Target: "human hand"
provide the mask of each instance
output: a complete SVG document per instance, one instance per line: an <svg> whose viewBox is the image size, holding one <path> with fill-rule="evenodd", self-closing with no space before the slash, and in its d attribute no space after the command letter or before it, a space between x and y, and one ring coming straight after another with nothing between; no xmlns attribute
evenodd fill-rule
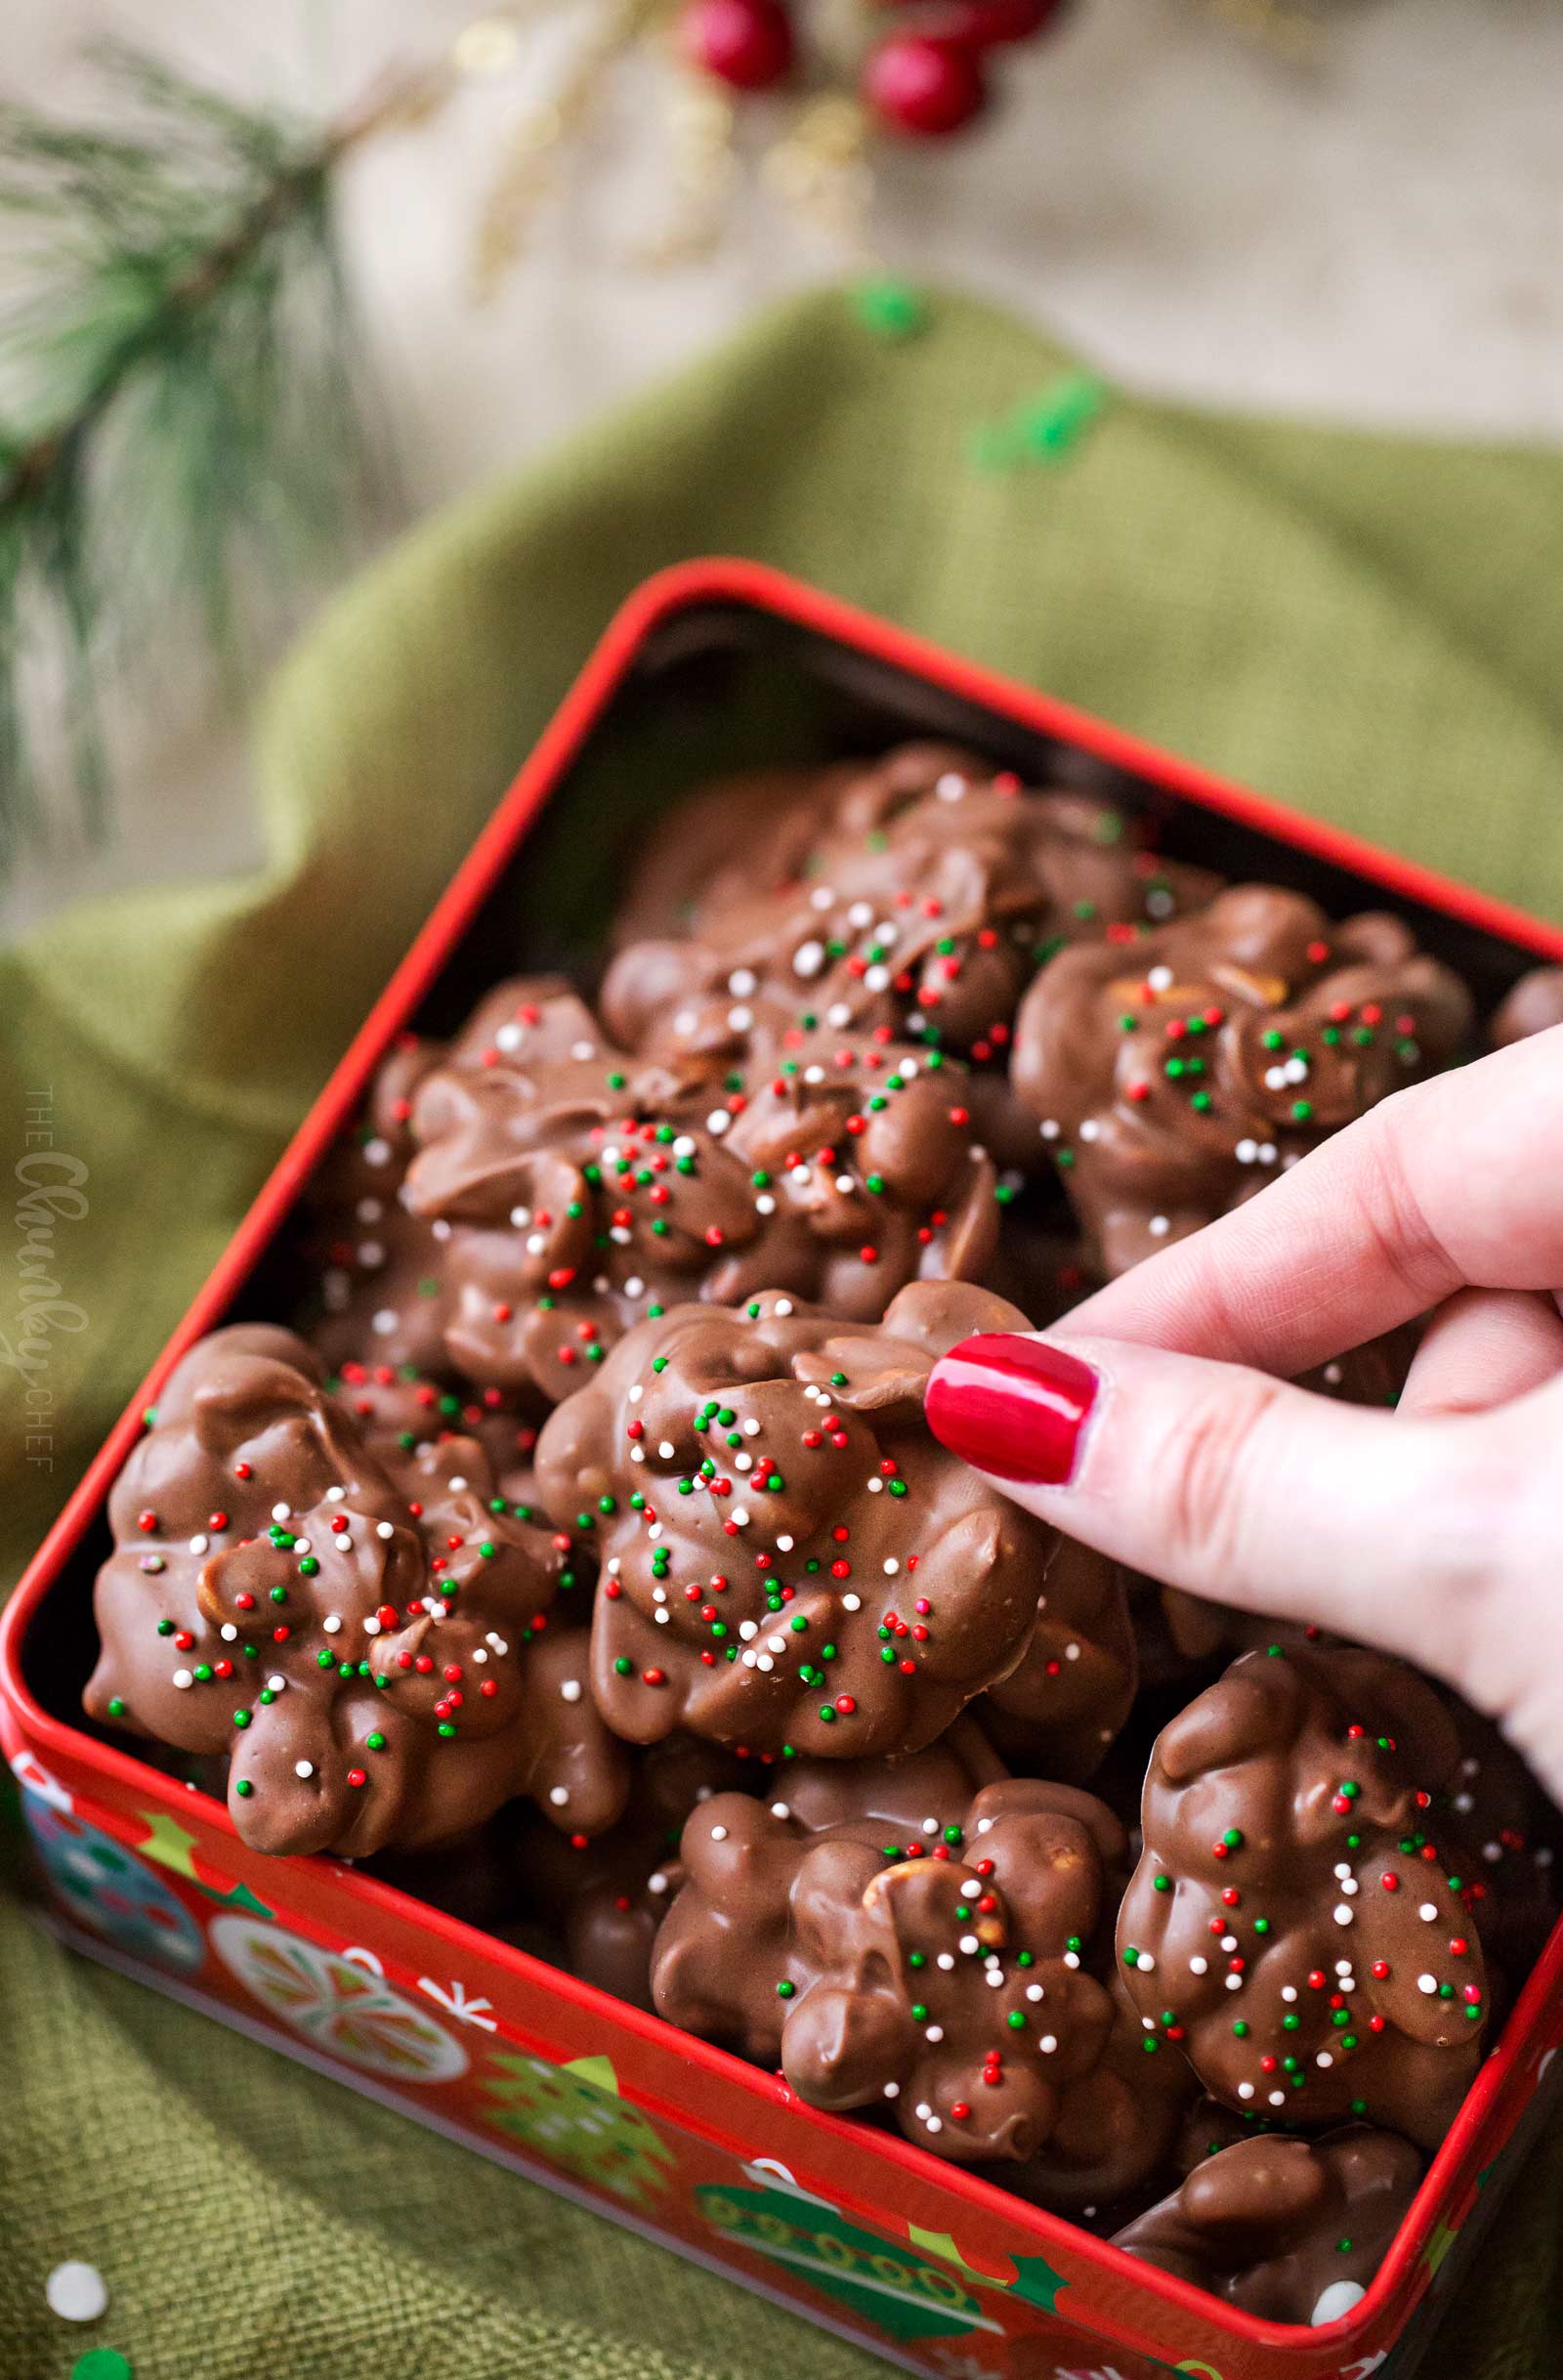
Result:
<svg viewBox="0 0 1563 2380"><path fill-rule="evenodd" d="M1558 1800L1563 1800L1563 1025L1389 1098L1239 1209L1126 1273L1066 1316L1044 1339L992 1334L964 1341L935 1366L925 1402L934 1433L1035 1514L1157 1580L1254 1612L1306 1621L1403 1655L1445 1679L1501 1724ZM1422 1314L1432 1315L1396 1412L1355 1408L1288 1384L1288 1379Z"/></svg>

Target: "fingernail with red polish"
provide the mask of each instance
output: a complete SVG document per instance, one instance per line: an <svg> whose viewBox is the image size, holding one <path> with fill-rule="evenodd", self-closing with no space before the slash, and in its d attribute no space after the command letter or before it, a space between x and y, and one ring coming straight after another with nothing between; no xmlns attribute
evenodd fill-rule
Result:
<svg viewBox="0 0 1563 2380"><path fill-rule="evenodd" d="M1073 1479L1082 1431L1099 1392L1100 1376L1091 1366L1056 1344L1017 1335L993 1333L969 1337L941 1359L933 1372L925 1398L926 1418L935 1435L950 1450L969 1464L1005 1480L1047 1486L1067 1485Z"/></svg>

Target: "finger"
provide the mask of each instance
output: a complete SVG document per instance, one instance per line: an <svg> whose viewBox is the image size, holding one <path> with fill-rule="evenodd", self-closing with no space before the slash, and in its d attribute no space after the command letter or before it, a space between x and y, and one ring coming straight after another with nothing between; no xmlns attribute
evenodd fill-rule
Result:
<svg viewBox="0 0 1563 2380"><path fill-rule="evenodd" d="M1072 1311L1059 1332L1131 1339L1288 1376L1404 1323L1466 1286L1552 1292L1563 1280L1563 1202L1555 1187L1563 1171L1563 1026L1396 1095L1330 1140L1249 1201L1189 1239L1148 1259Z"/></svg>
<svg viewBox="0 0 1563 2380"><path fill-rule="evenodd" d="M1052 1340L992 1333L961 1343L933 1369L927 1418L940 1440L1059 1529L1157 1579L1247 1610L1310 1622L1401 1653L1458 1680L1491 1710L1514 1683L1502 1675L1505 1647L1489 1615L1519 1575L1533 1591L1547 1538L1539 1506L1563 1420L1563 1384L1492 1416L1421 1419L1339 1404L1247 1370L1113 1339Z"/></svg>
<svg viewBox="0 0 1563 2380"><path fill-rule="evenodd" d="M1554 1299L1521 1292L1466 1289L1451 1298L1431 1317L1412 1365L1397 1408L1402 1416L1480 1412L1521 1397L1563 1373L1563 1320Z"/></svg>

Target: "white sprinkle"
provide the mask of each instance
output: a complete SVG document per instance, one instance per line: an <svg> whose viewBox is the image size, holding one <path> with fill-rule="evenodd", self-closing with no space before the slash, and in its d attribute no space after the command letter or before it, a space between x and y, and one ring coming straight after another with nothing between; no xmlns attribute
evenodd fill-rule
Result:
<svg viewBox="0 0 1563 2380"><path fill-rule="evenodd" d="M973 1934L967 1934L958 1938L958 1950L968 1955L975 1954L981 1946L977 1937Z"/></svg>
<svg viewBox="0 0 1563 2380"><path fill-rule="evenodd" d="M901 1565L899 1559L891 1557L886 1559L883 1564L884 1575L893 1577L899 1573Z"/></svg>
<svg viewBox="0 0 1563 2380"><path fill-rule="evenodd" d="M1196 1954L1189 1959L1190 1972L1201 1976L1208 1971L1208 1961L1204 1955Z"/></svg>
<svg viewBox="0 0 1563 2380"><path fill-rule="evenodd" d="M738 998L747 998L757 989L757 978L751 969L740 967L732 972L728 980L728 990Z"/></svg>
<svg viewBox="0 0 1563 2380"><path fill-rule="evenodd" d="M387 1541L395 1536L395 1525L388 1521L382 1521L376 1525L376 1536L383 1541Z"/></svg>
<svg viewBox="0 0 1563 2380"><path fill-rule="evenodd" d="M197 1533L189 1540L189 1551L194 1554L204 1554L209 1549L209 1539L205 1534Z"/></svg>
<svg viewBox="0 0 1563 2380"><path fill-rule="evenodd" d="M378 1336L390 1336L399 1328L399 1317L394 1309L379 1309L371 1319L371 1329Z"/></svg>
<svg viewBox="0 0 1563 2380"><path fill-rule="evenodd" d="M275 1695L279 1694L285 1689L286 1679L279 1674L275 1674L267 1679L268 1689Z"/></svg>
<svg viewBox="0 0 1563 2380"><path fill-rule="evenodd" d="M1333 1912L1334 1922L1343 1927L1353 1923L1354 1913L1346 1902L1338 1903Z"/></svg>
<svg viewBox="0 0 1563 2380"><path fill-rule="evenodd" d="M955 1963L953 1955L948 1952L937 1953L936 1964L940 1970L947 1972L952 1971Z"/></svg>
<svg viewBox="0 0 1563 2380"><path fill-rule="evenodd" d="M792 964L794 973L802 979L808 979L818 974L824 961L825 954L824 944L815 938L804 942L794 954Z"/></svg>
<svg viewBox="0 0 1563 2380"><path fill-rule="evenodd" d="M549 1793L549 1801L552 1806L562 1807L568 1803L570 1798L568 1789L563 1786L554 1786Z"/></svg>
<svg viewBox="0 0 1563 2380"><path fill-rule="evenodd" d="M967 789L967 781L956 772L946 772L936 782L934 789L937 798L948 803L955 803L962 799Z"/></svg>
<svg viewBox="0 0 1563 2380"><path fill-rule="evenodd" d="M1027 1987L1025 1996L1028 2001L1034 2003L1041 2001L1045 1996L1045 1990L1043 1985L1037 1982L1034 1982Z"/></svg>
<svg viewBox="0 0 1563 2380"><path fill-rule="evenodd" d="M1333 2065L1332 2054L1328 2051L1322 2051L1317 2054L1316 2063L1319 2067L1328 2069Z"/></svg>
<svg viewBox="0 0 1563 2380"><path fill-rule="evenodd" d="M894 2100L900 2096L900 2084L892 2081L886 2084L883 2089L883 2096L887 2099Z"/></svg>
<svg viewBox="0 0 1563 2380"><path fill-rule="evenodd" d="M628 1402L635 1403L641 1401L644 1395L644 1383L636 1382L631 1384L628 1393Z"/></svg>
<svg viewBox="0 0 1563 2380"><path fill-rule="evenodd" d="M236 1640L238 1636L237 1627L231 1623L224 1623L219 1631L223 1640L231 1642Z"/></svg>
<svg viewBox="0 0 1563 2380"><path fill-rule="evenodd" d="M1149 970L1146 979L1149 986L1153 991L1162 992L1170 989L1174 980L1171 968L1163 963Z"/></svg>
<svg viewBox="0 0 1563 2380"><path fill-rule="evenodd" d="M793 1550L795 1541L789 1533L778 1536L777 1547L780 1551L788 1552ZM849 1608L853 1607L848 1597L843 1599L848 1602Z"/></svg>
<svg viewBox="0 0 1563 2380"><path fill-rule="evenodd" d="M321 1623L325 1634L332 1635L340 1633L343 1624L339 1615L332 1614L327 1616Z"/></svg>
<svg viewBox="0 0 1563 2380"><path fill-rule="evenodd" d="M44 2285L48 2308L59 2317L69 2322L89 2322L98 2319L107 2308L108 2290L99 2270L85 2261L72 2259L62 2263L51 2271Z"/></svg>
<svg viewBox="0 0 1563 2380"><path fill-rule="evenodd" d="M560 1689L562 1699L570 1704L578 1703L582 1697L583 1688L580 1679L570 1679L562 1682Z"/></svg>
<svg viewBox="0 0 1563 2380"><path fill-rule="evenodd" d="M925 2039L933 2045L943 2041L944 2035L943 2027L937 2024L930 2024L925 2029Z"/></svg>
<svg viewBox="0 0 1563 2380"><path fill-rule="evenodd" d="M187 1668L180 1668L173 1673L172 1682L177 1689L184 1690L190 1688L193 1683L193 1677L191 1671Z"/></svg>
<svg viewBox="0 0 1563 2380"><path fill-rule="evenodd" d="M1430 1902L1425 1902L1418 1907L1418 1916L1422 1921L1431 1923L1437 1921L1439 1914L1437 1906Z"/></svg>
<svg viewBox="0 0 1563 2380"><path fill-rule="evenodd" d="M1288 1984L1282 1987L1281 1996L1284 2002L1295 2002L1298 1996L1296 1987Z"/></svg>
<svg viewBox="0 0 1563 2380"><path fill-rule="evenodd" d="M842 1597L842 1606L845 1611L854 1613L862 1609L862 1598L856 1594L849 1594Z"/></svg>
<svg viewBox="0 0 1563 2380"><path fill-rule="evenodd" d="M1154 1956L1149 1952L1142 1950L1139 1954L1136 1964L1138 1972L1152 1972L1157 1964Z"/></svg>
<svg viewBox="0 0 1563 2380"><path fill-rule="evenodd" d="M1270 2104L1274 2106L1284 2105L1286 2101L1286 2095L1284 2091L1277 2089L1271 2091L1268 2096Z"/></svg>
<svg viewBox="0 0 1563 2380"><path fill-rule="evenodd" d="M672 1460L676 1453L675 1445L670 1441L664 1439L658 1443L657 1452L659 1459L664 1460Z"/></svg>
<svg viewBox="0 0 1563 2380"><path fill-rule="evenodd" d="M1251 2099L1254 2095L1254 2087L1251 2083L1246 2081L1238 2083L1238 2097L1246 2100Z"/></svg>
<svg viewBox="0 0 1563 2380"><path fill-rule="evenodd" d="M1425 1973L1417 1976L1417 1989L1423 1994L1429 1996L1436 1994L1439 1988L1437 1978L1433 1975Z"/></svg>
<svg viewBox="0 0 1563 2380"><path fill-rule="evenodd" d="M746 1005L737 1004L728 1011L727 1021L729 1028L736 1033L742 1033L747 1031L753 1023L753 1013Z"/></svg>
<svg viewBox="0 0 1563 2380"><path fill-rule="evenodd" d="M362 1154L365 1163L377 1168L389 1162L393 1154L390 1144L382 1137L377 1136L363 1145Z"/></svg>
<svg viewBox="0 0 1563 2380"><path fill-rule="evenodd" d="M1039 2038L1038 2047L1043 2054L1050 2055L1056 2051L1058 2045L1057 2037L1051 2034L1044 2034Z"/></svg>
<svg viewBox="0 0 1563 2380"><path fill-rule="evenodd" d="M571 1044L570 1054L576 1061L584 1062L592 1058L596 1050L596 1045L590 1039L580 1038Z"/></svg>
<svg viewBox="0 0 1563 2380"><path fill-rule="evenodd" d="M272 1517L274 1521L284 1522L290 1517L291 1509L286 1503L277 1503L272 1509Z"/></svg>
<svg viewBox="0 0 1563 2380"><path fill-rule="evenodd" d="M1361 2283L1345 2278L1339 2278L1328 2284L1316 2302L1309 2317L1310 2326L1321 2326L1338 2319L1353 2310L1367 2294Z"/></svg>
<svg viewBox="0 0 1563 2380"><path fill-rule="evenodd" d="M728 1830L723 1826L713 1826L710 1832L710 1839L715 1842L721 1842L728 1839Z"/></svg>
<svg viewBox="0 0 1563 2380"><path fill-rule="evenodd" d="M1229 1974L1225 1979L1225 1988L1231 1991L1242 1989L1244 1979L1241 1974Z"/></svg>
<svg viewBox="0 0 1563 2380"><path fill-rule="evenodd" d="M791 1299L782 1297L778 1299L773 1310L777 1318L786 1318L791 1316L794 1310Z"/></svg>
<svg viewBox="0 0 1563 2380"><path fill-rule="evenodd" d="M313 1776L315 1772L314 1764L306 1760L299 1760L295 1764L295 1774L302 1780L307 1780Z"/></svg>

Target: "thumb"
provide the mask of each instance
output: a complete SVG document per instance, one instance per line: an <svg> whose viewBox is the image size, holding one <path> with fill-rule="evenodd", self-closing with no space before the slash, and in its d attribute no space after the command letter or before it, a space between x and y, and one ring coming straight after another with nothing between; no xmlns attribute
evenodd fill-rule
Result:
<svg viewBox="0 0 1563 2380"><path fill-rule="evenodd" d="M936 1437L1030 1509L1073 1537L1162 1582L1255 1612L1303 1620L1406 1655L1444 1675L1494 1713L1514 1707L1524 1680L1506 1674L1518 1644L1537 1658L1535 1582L1548 1574L1542 1505L1552 1453L1563 1434L1563 1388L1556 1383L1490 1413L1412 1419L1340 1404L1252 1371L1126 1341L985 1334L962 1341L936 1365L927 1390L926 1415Z"/></svg>

